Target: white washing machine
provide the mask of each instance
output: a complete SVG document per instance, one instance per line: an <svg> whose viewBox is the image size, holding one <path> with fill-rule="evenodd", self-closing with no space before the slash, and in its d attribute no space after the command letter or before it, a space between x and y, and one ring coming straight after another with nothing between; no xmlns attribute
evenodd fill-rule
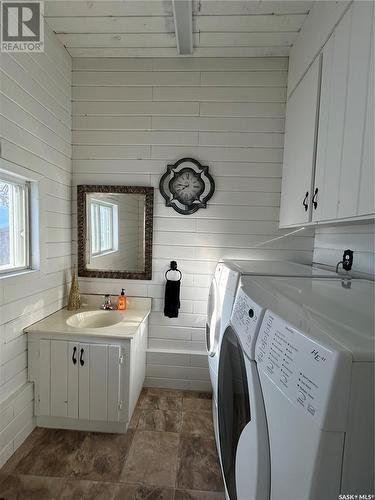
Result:
<svg viewBox="0 0 375 500"><path fill-rule="evenodd" d="M217 264L211 284L209 295L206 328L206 344L208 355L208 360L211 383L213 390L213 416L216 439L217 437L217 387L220 344L223 333L229 322L238 285L239 280L241 276L315 276L331 278L337 277L336 273L297 263L282 261L222 261ZM219 446L217 438L217 446Z"/></svg>
<svg viewBox="0 0 375 500"><path fill-rule="evenodd" d="M228 497L232 500L337 500L340 495L361 495L369 499L374 493L374 310L374 282L359 280L289 278L243 277L238 291L231 321L223 335L219 370L219 430L221 461ZM254 343L254 319L267 307L257 338ZM265 450L260 451L260 445L267 450L269 462L264 458ZM248 367L256 368L250 372Z"/></svg>
<svg viewBox="0 0 375 500"><path fill-rule="evenodd" d="M221 343L218 382L218 419L217 442L227 499L234 500L240 499L263 500L269 500L270 486L270 459L266 418L263 400L255 358L255 343L265 310L249 297L239 294L236 299L231 322L225 329ZM246 464L246 473L239 476L244 479L238 485L237 478L238 474L237 467L241 464Z"/></svg>

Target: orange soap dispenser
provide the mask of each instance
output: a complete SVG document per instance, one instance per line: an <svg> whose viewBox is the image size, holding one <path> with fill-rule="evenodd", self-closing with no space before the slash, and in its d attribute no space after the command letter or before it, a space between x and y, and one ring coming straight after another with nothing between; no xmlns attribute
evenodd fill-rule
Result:
<svg viewBox="0 0 375 500"><path fill-rule="evenodd" d="M124 289L122 289L121 293L118 298L118 310L126 310L127 306L127 297L126 297Z"/></svg>

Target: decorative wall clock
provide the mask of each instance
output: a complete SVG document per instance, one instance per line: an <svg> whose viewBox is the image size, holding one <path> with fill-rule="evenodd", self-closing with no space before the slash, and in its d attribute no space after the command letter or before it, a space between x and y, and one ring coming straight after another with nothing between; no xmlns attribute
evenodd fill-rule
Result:
<svg viewBox="0 0 375 500"><path fill-rule="evenodd" d="M194 213L200 208L206 208L207 202L213 195L215 188L214 180L208 171L208 166L202 166L198 161L191 158L184 158L177 161L175 164L167 165L167 170L160 179L159 188L162 195L166 201L166 206L170 206L177 212L184 215L188 215Z"/></svg>

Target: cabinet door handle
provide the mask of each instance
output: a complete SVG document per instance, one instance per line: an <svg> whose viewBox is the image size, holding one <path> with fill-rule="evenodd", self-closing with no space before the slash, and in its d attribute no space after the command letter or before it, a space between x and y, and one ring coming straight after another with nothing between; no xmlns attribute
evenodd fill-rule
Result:
<svg viewBox="0 0 375 500"><path fill-rule="evenodd" d="M77 352L77 348L75 345L73 349L72 361L74 365L77 363L77 358L76 356Z"/></svg>
<svg viewBox="0 0 375 500"><path fill-rule="evenodd" d="M80 354L80 365L83 366L84 364L83 353L84 355L84 350L82 347Z"/></svg>
<svg viewBox="0 0 375 500"><path fill-rule="evenodd" d="M316 199L318 192L318 188L316 188L314 192L314 194L312 200L313 206L316 211L318 204L318 202L316 200Z"/></svg>
<svg viewBox="0 0 375 500"><path fill-rule="evenodd" d="M306 193L302 203L304 207L305 211L309 210L308 209L308 205L307 201L309 194L307 191Z"/></svg>

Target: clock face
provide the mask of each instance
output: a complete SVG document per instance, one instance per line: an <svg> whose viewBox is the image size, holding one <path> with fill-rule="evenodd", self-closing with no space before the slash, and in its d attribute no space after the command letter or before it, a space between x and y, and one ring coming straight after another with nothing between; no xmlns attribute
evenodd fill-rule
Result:
<svg viewBox="0 0 375 500"><path fill-rule="evenodd" d="M175 174L170 183L170 189L173 197L182 203L188 205L199 199L205 188L204 182L202 180L200 174L189 168L185 168Z"/></svg>
<svg viewBox="0 0 375 500"><path fill-rule="evenodd" d="M201 165L197 160L190 158L182 158L174 164L167 165L167 170L162 176L159 182L159 189L166 202L166 207L171 207L180 214L185 215L189 215L194 213L198 210L207 206L207 202L213 195L215 188L214 180L208 171L210 167Z"/></svg>

